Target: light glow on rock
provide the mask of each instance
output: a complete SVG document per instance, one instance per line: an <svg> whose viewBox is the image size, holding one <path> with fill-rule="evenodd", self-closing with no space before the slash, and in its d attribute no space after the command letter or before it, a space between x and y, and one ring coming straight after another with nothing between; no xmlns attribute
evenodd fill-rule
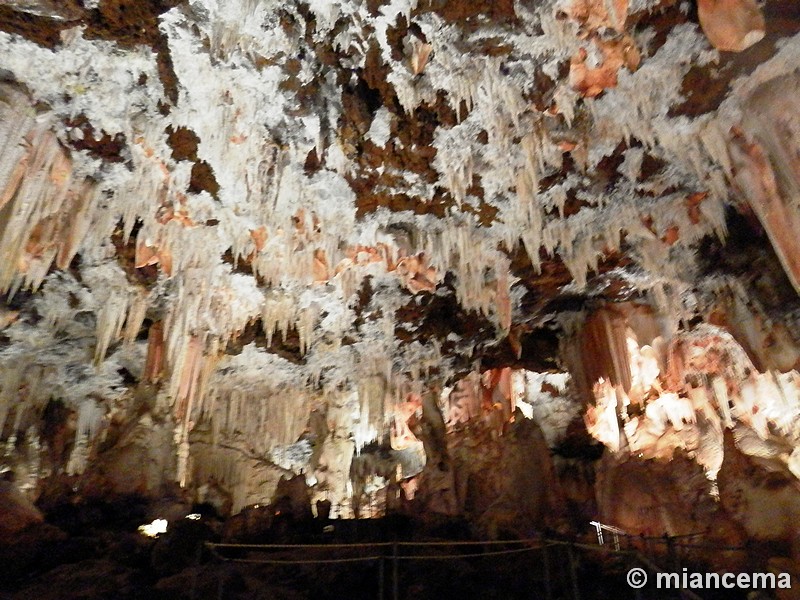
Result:
<svg viewBox="0 0 800 600"><path fill-rule="evenodd" d="M168 521L165 519L156 519L148 524L141 525L138 529L140 533L148 537L155 537L166 532L168 528Z"/></svg>

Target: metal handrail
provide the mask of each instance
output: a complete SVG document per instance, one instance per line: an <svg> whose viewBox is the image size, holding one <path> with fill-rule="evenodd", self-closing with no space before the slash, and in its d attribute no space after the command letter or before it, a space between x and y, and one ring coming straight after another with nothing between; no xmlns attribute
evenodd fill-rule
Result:
<svg viewBox="0 0 800 600"><path fill-rule="evenodd" d="M620 534L627 535L625 531L617 527L601 523L597 521L592 521L589 523L595 527L598 543L601 546L605 544L603 532L607 531L612 534L614 545L616 551L620 551L619 536Z"/></svg>

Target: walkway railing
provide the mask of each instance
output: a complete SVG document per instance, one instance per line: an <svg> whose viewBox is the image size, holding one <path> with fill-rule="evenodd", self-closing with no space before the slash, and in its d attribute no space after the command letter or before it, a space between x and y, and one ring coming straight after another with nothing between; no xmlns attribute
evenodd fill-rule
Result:
<svg viewBox="0 0 800 600"><path fill-rule="evenodd" d="M740 547L718 547L680 542L700 535L692 534L670 538L632 536L613 526L592 523L598 530L610 533L614 544L605 543L605 538L598 534L598 545L537 537L519 540L457 541L406 541L305 544L253 544L205 543L214 559L227 562L273 565L325 565L363 563L372 563L378 567L378 600L386 600L387 586L391 591L391 600L400 600L400 585L399 567L401 563L413 561L446 561L538 553L537 571L542 576L536 580L542 585L540 592L545 600L554 600L558 589L562 597L581 600L578 572L580 553L603 553L607 559L617 560L626 570L637 565L652 574L666 572L647 551L650 543L664 543L666 552L660 554L671 559L679 556L680 549L745 550ZM685 600L702 600L698 595L688 590L675 590ZM643 590L632 590L633 596L638 600L642 599ZM681 570L677 557L671 567Z"/></svg>
<svg viewBox="0 0 800 600"><path fill-rule="evenodd" d="M611 533L614 544L615 550L620 551L619 536L621 534L626 534L623 530L619 528L601 523L597 521L591 521L590 524L595 527L598 541L598 544L602 546L605 542L604 537L604 532Z"/></svg>

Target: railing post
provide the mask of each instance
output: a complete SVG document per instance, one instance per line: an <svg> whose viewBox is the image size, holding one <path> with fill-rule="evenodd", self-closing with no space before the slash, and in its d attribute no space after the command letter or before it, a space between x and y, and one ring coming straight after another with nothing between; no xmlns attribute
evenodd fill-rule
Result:
<svg viewBox="0 0 800 600"><path fill-rule="evenodd" d="M378 570L378 580L379 584L378 595L378 600L384 600L384 596L385 590L384 588L385 584L384 580L385 578L385 559L382 552L381 558L379 559Z"/></svg>
<svg viewBox="0 0 800 600"><path fill-rule="evenodd" d="M635 590L635 600L642 600L642 592L641 588L634 588ZM630 563L630 569L631 569L637 566L636 558L635 554L632 554L630 558L631 558Z"/></svg>
<svg viewBox="0 0 800 600"><path fill-rule="evenodd" d="M549 554L548 549L548 545L546 542L543 546L543 562L545 585L545 596L546 600L552 600L551 578L550 571Z"/></svg>
<svg viewBox="0 0 800 600"><path fill-rule="evenodd" d="M673 538L668 535L665 535L666 541L666 547L668 559L668 563L670 567L674 569L676 572L680 572L680 563L677 555L675 541Z"/></svg>
<svg viewBox="0 0 800 600"><path fill-rule="evenodd" d="M575 559L573 549L573 544L571 543L567 545L568 551L568 559L569 563L571 584L572 584L573 600L580 600L580 595L575 563Z"/></svg>
<svg viewBox="0 0 800 600"><path fill-rule="evenodd" d="M392 545L393 551L393 573L392 577L393 593L393 600L399 600L399 587L398 564L398 545L396 541Z"/></svg>
<svg viewBox="0 0 800 600"><path fill-rule="evenodd" d="M204 544L199 544L197 549L195 558L196 558L194 573L192 579L192 583L190 595L191 600L196 600L197 598L198 579L200 570L200 566L202 562L202 556Z"/></svg>

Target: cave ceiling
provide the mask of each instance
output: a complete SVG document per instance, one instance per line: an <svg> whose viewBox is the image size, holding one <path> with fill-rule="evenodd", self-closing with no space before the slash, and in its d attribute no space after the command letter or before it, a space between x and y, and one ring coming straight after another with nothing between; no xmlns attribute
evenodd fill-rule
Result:
<svg viewBox="0 0 800 600"><path fill-rule="evenodd" d="M174 442L185 460L191 431L246 423L263 442L258 451L293 442L324 399L349 391L394 395L450 385L471 370L513 366L543 372L569 368L565 342L597 307L619 304L656 315L663 336L715 319L720 297L747 298L759 314L794 330L800 285L796 217L800 8L793 2L634 0L463 1L459 0L216 1L212 0L1 0L0 19L0 428L19 429L26 405L39 411L54 398L81 415L79 430L142 401L174 419ZM358 440L378 436L380 424L362 398Z"/></svg>

